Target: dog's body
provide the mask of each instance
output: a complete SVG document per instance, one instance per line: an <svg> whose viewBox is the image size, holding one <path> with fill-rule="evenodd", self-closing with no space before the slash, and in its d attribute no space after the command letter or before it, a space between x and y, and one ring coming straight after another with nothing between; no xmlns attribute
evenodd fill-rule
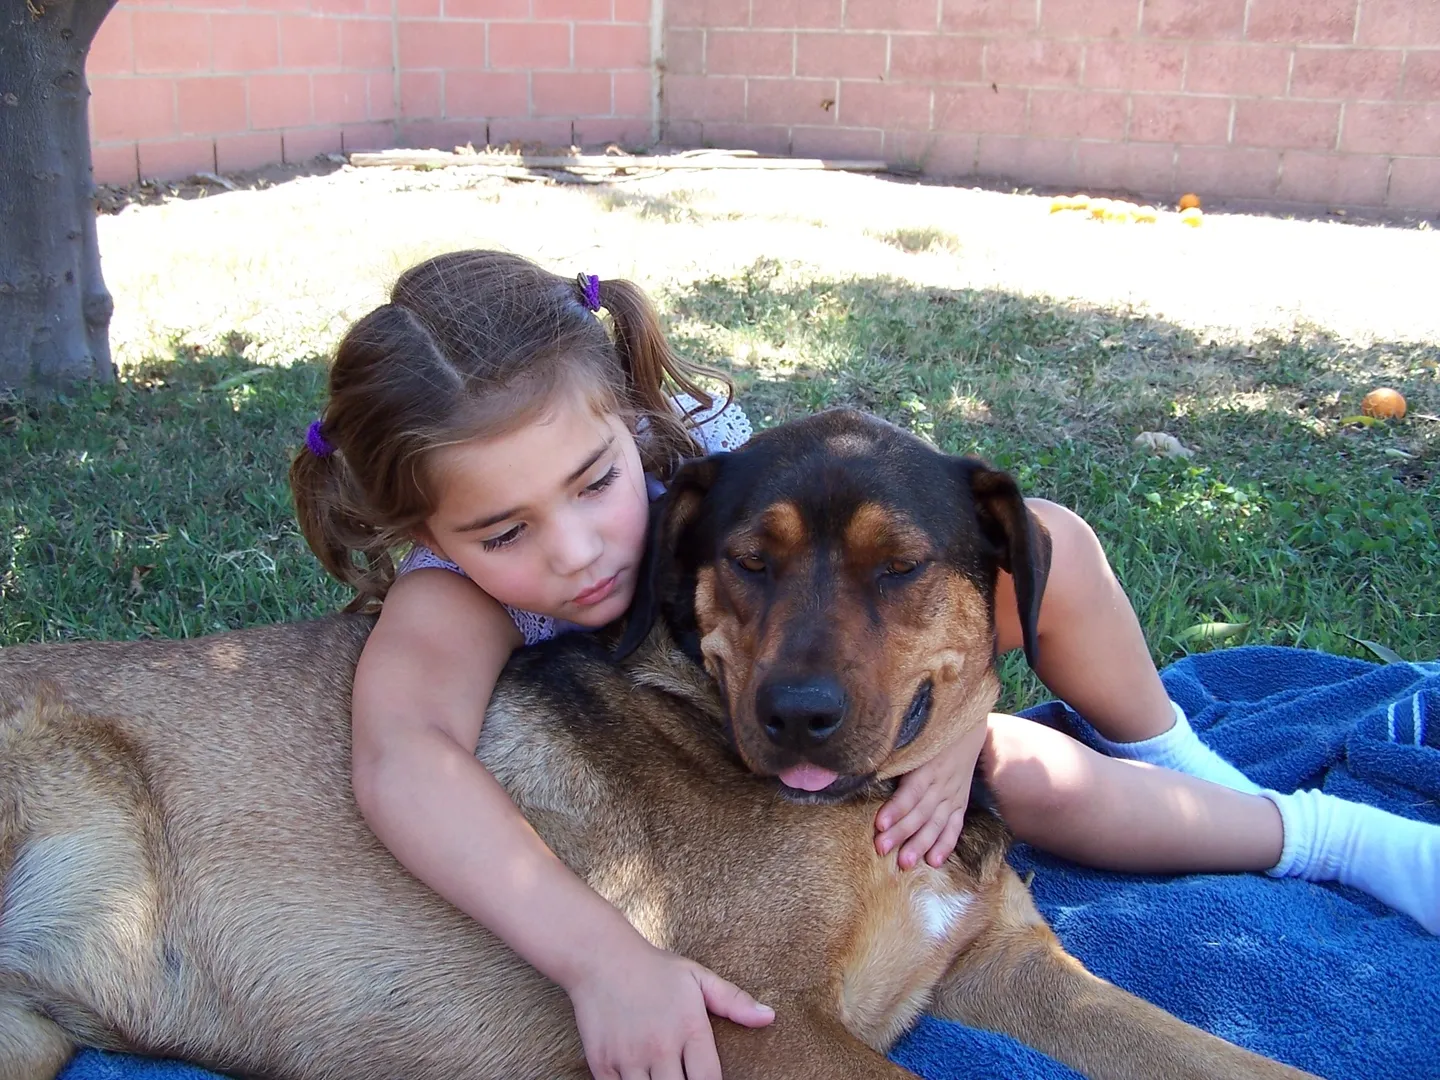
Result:
<svg viewBox="0 0 1440 1080"><path fill-rule="evenodd" d="M716 1036L729 1080L904 1077L882 1054L922 1010L1009 1033L1097 1078L1301 1076L1204 1033L1090 975L1063 952L1004 859L1005 829L984 809L971 810L957 854L943 867L903 871L873 852L873 821L888 778L909 769L986 713L996 698L990 604L996 564L1015 575L1031 638L1048 556L1012 489L978 465L960 466L867 419L832 413L765 437L730 463L702 462L678 478L657 532L654 573L625 647L636 646L659 606L659 627L618 665L601 637L575 637L518 654L494 694L478 754L555 852L653 941L712 968L778 1009L774 1025L753 1031L717 1021ZM49 1080L78 1043L181 1057L232 1073L302 1080L550 1078L588 1076L565 994L402 870L361 821L349 793L349 679L370 623L357 615L186 641L36 646L0 652L0 1080ZM960 508L880 513L867 468L912 485L928 454L958 479ZM969 510L971 521L937 543L932 520ZM838 471L801 492L795 476L839 459ZM844 513L835 501L843 480L860 494Z"/></svg>

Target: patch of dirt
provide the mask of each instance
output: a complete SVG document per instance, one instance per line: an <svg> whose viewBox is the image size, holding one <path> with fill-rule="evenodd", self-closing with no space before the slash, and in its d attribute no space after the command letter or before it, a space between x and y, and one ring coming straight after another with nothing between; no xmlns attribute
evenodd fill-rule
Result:
<svg viewBox="0 0 1440 1080"><path fill-rule="evenodd" d="M324 176L335 172L346 164L346 157L340 154L320 155L302 164L273 164L254 170L221 174L197 173L187 178L172 180L148 180L132 185L97 184L94 196L95 210L100 214L116 214L130 206L153 206L176 200L195 200L239 190L262 190L305 176Z"/></svg>

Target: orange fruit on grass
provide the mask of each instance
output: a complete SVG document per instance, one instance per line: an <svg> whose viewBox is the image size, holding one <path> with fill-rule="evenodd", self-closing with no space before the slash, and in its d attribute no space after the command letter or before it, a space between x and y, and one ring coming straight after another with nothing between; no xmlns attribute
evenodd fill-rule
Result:
<svg viewBox="0 0 1440 1080"><path fill-rule="evenodd" d="M1201 201L1199 196L1193 193L1185 193L1180 199L1178 203L1178 209L1182 211L1192 208L1201 208Z"/></svg>
<svg viewBox="0 0 1440 1080"><path fill-rule="evenodd" d="M1058 196L1052 200L1050 208L1051 213L1074 210L1083 210L1087 208L1089 201L1088 197L1083 195L1069 196Z"/></svg>
<svg viewBox="0 0 1440 1080"><path fill-rule="evenodd" d="M1361 409L1363 415L1384 419L1399 419L1405 416L1407 407L1405 399L1397 390L1383 387L1370 391L1363 399Z"/></svg>

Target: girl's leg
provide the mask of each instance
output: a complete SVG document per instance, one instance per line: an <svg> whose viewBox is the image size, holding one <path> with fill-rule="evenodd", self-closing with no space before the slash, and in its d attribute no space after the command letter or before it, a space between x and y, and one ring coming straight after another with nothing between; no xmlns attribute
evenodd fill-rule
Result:
<svg viewBox="0 0 1440 1080"><path fill-rule="evenodd" d="M1121 870L1176 871L1264 870L1273 875L1337 881L1362 889L1440 934L1440 829L1312 790L1283 795L1261 789L1199 740L1160 682L1134 613L1090 527L1071 511L1043 500L1027 501L1052 538L1052 565L1040 611L1038 674L1052 691L1083 715L1100 735L1108 758L1042 726L1012 719L992 725L982 759L1010 825L1021 839L1079 862ZM1012 580L1002 573L997 583L996 611L999 648L1003 653L1021 644Z"/></svg>
<svg viewBox="0 0 1440 1080"><path fill-rule="evenodd" d="M979 766L990 783L1005 820L1017 838L1084 865L1131 872L1203 872L1258 871L1316 881L1338 881L1364 891L1412 917L1432 933L1440 934L1440 828L1314 791L1249 794L1148 764L1106 757L1056 731L1014 716L991 715Z"/></svg>
<svg viewBox="0 0 1440 1080"><path fill-rule="evenodd" d="M1171 703L1156 670L1133 609L1112 570L1096 536L1085 521L1068 509L1045 500L1029 499L1027 505L1049 531L1052 542L1052 563L1039 614L1039 652L1037 674L1051 691L1086 718L1106 742L1103 748L1112 756L1145 761L1243 791L1258 792L1260 788L1198 739L1181 710ZM997 581L995 606L999 652L1004 653L1020 646L1021 636L1012 578L1002 572Z"/></svg>
<svg viewBox="0 0 1440 1080"><path fill-rule="evenodd" d="M1027 499L1027 507L1048 530L1052 543L1052 561L1039 615L1039 664L1036 672L1049 689L1087 719L1107 738L1132 743L1163 733L1174 721L1169 698L1158 676L1136 616L1093 531L1084 520L1063 506L1041 499ZM1003 572L998 576L995 603L999 653L1007 653L1023 644L1012 578Z"/></svg>
<svg viewBox="0 0 1440 1080"><path fill-rule="evenodd" d="M1083 865L1126 872L1199 872L1264 871L1276 865L1283 851L1282 818L1270 800L1144 763L1108 757L1057 731L1018 717L992 714L979 766L991 785L1006 823L1019 839Z"/></svg>

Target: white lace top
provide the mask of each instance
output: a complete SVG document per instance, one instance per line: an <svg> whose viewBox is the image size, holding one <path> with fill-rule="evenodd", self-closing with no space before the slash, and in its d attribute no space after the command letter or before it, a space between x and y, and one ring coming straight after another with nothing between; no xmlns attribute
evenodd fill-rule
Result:
<svg viewBox="0 0 1440 1080"><path fill-rule="evenodd" d="M723 405L718 400L712 407L699 409L690 419L694 434L707 453L727 452L741 447L752 435L752 427L743 410L733 401ZM573 624L544 615L512 608L507 605L506 609L528 646L578 628ZM402 560L397 572L401 575L418 569L431 568L442 569L464 576L464 570L421 545L415 545ZM689 395L681 393L673 397L677 411L685 416L701 404ZM654 499L664 492L664 486L653 477L646 476L650 499ZM642 425L640 437L645 436Z"/></svg>

